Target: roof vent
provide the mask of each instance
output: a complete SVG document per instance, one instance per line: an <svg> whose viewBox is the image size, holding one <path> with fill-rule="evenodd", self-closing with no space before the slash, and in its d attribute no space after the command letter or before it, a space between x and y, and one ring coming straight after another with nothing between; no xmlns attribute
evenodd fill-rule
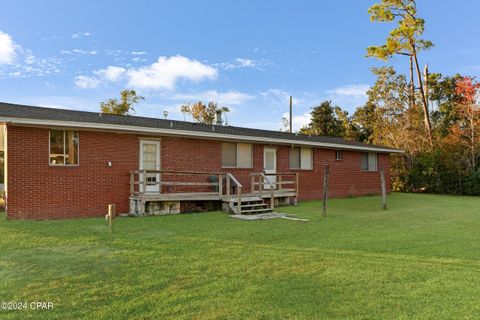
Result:
<svg viewBox="0 0 480 320"><path fill-rule="evenodd" d="M170 125L170 127L173 128L173 122L171 120Z"/></svg>

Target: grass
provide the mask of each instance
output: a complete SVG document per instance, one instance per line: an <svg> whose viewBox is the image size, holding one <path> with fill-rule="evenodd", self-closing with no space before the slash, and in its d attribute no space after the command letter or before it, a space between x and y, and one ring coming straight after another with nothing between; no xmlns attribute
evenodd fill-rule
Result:
<svg viewBox="0 0 480 320"><path fill-rule="evenodd" d="M54 303L54 310L0 311L1 319L285 319L427 319L478 318L480 309L480 198L427 195L393 194L389 198L389 210L381 211L378 196L330 200L328 218L320 218L320 202L304 202L298 207L285 207L278 210L311 219L306 223L284 220L240 221L218 212L142 218L123 218L116 220L113 234L108 233L103 219L82 219L55 221L7 221L4 216L0 220L0 301L50 301Z"/></svg>

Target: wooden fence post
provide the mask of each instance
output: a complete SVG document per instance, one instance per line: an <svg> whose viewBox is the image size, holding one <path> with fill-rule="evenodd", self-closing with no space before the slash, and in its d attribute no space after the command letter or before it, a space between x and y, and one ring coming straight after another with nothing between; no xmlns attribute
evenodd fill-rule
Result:
<svg viewBox="0 0 480 320"><path fill-rule="evenodd" d="M327 209L328 191L329 173L329 165L325 165L324 175L323 194L323 205L322 216L325 217L327 216Z"/></svg>
<svg viewBox="0 0 480 320"><path fill-rule="evenodd" d="M386 190L385 179L384 171L384 168L381 168L380 171L381 184L382 200L382 209L385 210L387 209Z"/></svg>
<svg viewBox="0 0 480 320"><path fill-rule="evenodd" d="M108 223L109 231L112 232L113 219L115 218L115 204L109 204L108 207L107 221Z"/></svg>

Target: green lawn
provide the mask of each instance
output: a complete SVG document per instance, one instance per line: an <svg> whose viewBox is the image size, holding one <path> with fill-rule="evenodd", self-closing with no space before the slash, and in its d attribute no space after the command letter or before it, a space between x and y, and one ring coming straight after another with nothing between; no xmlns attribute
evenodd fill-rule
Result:
<svg viewBox="0 0 480 320"><path fill-rule="evenodd" d="M116 220L114 234L108 233L103 219L81 219L57 221L7 221L3 215L0 220L0 301L52 301L55 309L40 311L0 311L0 319L165 319L169 318L186 319L405 319L478 319L480 315L480 198L426 195L392 194L389 198L389 210L381 211L379 197L352 198L331 200L328 218L320 218L320 202L304 202L298 207L285 207L278 210L311 219L306 223L285 220L243 221L232 219L220 212L141 218L121 218Z"/></svg>

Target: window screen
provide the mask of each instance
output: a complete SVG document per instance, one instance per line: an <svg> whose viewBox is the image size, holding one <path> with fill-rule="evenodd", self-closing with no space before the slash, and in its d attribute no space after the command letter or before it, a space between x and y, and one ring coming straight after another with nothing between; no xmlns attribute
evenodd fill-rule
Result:
<svg viewBox="0 0 480 320"><path fill-rule="evenodd" d="M294 147L289 150L289 167L292 169L300 169L311 170L313 167L313 149L309 148L302 148Z"/></svg>
<svg viewBox="0 0 480 320"><path fill-rule="evenodd" d="M237 148L236 143L222 143L222 167L236 167L237 152Z"/></svg>
<svg viewBox="0 0 480 320"><path fill-rule="evenodd" d="M300 169L300 148L291 148L289 151L289 167L292 169Z"/></svg>
<svg viewBox="0 0 480 320"><path fill-rule="evenodd" d="M341 150L336 150L335 157L336 160L342 160L343 158L343 151Z"/></svg>
<svg viewBox="0 0 480 320"><path fill-rule="evenodd" d="M251 168L252 166L252 144L244 143L238 143L237 146L237 167L242 168Z"/></svg>
<svg viewBox="0 0 480 320"><path fill-rule="evenodd" d="M301 148L301 169L304 169L308 170L312 169L312 149L310 148Z"/></svg>
<svg viewBox="0 0 480 320"><path fill-rule="evenodd" d="M364 171L377 171L377 153L362 153L361 158L361 170Z"/></svg>

